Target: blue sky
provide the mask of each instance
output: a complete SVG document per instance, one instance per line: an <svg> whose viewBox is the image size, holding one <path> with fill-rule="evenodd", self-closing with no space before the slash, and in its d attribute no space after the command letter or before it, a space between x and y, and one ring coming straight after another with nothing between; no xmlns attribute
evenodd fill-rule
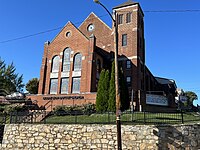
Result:
<svg viewBox="0 0 200 150"><path fill-rule="evenodd" d="M93 0L78 0L74 1L70 0L17 0L0 0L0 57L8 64L13 62L17 68L16 72L24 75L24 83L35 77L39 78L40 69L43 51L44 42L48 40L50 41L57 35L60 30L54 30L54 31L18 40L7 42L2 42L8 40L30 35L45 31L62 27L69 21L73 22L78 27L91 12L93 12L109 25L111 25L111 20L102 7L94 3ZM198 94L199 99L200 97L200 60L200 11L195 12L175 12L177 13L168 12L158 13L144 12L145 16L144 20L145 26L146 52L146 64L155 77L156 76L174 79L178 87L184 89L184 91L193 91ZM144 11L153 10L200 10L200 0L137 0ZM128 0L100 0L111 12L112 8Z"/></svg>

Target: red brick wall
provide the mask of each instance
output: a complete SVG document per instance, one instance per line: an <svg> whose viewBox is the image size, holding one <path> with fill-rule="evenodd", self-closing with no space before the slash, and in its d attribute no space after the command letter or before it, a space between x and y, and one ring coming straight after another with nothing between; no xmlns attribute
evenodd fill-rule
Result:
<svg viewBox="0 0 200 150"><path fill-rule="evenodd" d="M59 98L58 100L52 100L52 109L56 106L59 105L71 105L69 106L80 105L90 103L94 103L95 105L96 99L96 93L86 93L82 94L71 94L63 95L65 94L49 95L51 94L43 95L31 95L26 97L32 100L33 102L35 99L39 107L41 106L45 106L45 104L46 104L51 100L46 100L42 99L45 97L48 98L52 97L52 99L57 98ZM83 99L66 99L68 98L62 99L63 96L64 97L69 97L71 96L73 97L78 96L82 96L85 98ZM50 111L51 109L51 107L47 107L49 108L45 108ZM50 102L47 106L50 106L51 104ZM62 97L60 98L58 97Z"/></svg>
<svg viewBox="0 0 200 150"><path fill-rule="evenodd" d="M92 35L93 34L96 38L96 46L97 46L103 49L108 52L113 51L113 43L114 37L112 35L112 29L107 25L99 18L93 13L91 13L84 21L79 28L83 34L87 36L88 37ZM95 29L91 32L90 33L87 29L89 24L94 24Z"/></svg>
<svg viewBox="0 0 200 150"><path fill-rule="evenodd" d="M82 61L81 80L81 84L80 95L85 95L85 100L80 100L74 101L68 100L62 101L62 104L67 104L71 105L75 102L78 104L86 103L90 101L89 98L93 102L95 102L96 94L82 94L85 93L96 92L96 62L97 58L103 61L105 57L96 53L95 49L100 49L108 53L115 51L114 46L114 29L109 27L100 19L93 13L91 13L80 26L78 29L73 24L69 22L60 32L50 44L45 44L44 50L44 54L42 60L42 64L40 73L39 94L49 94L50 77L51 69L51 63L53 56L58 55L62 59L62 54L64 49L68 47L73 51L71 58L73 59L75 54L80 52L83 57ZM137 101L144 102L145 100L145 84L148 82L145 82L145 53L144 36L143 13L138 3L131 6L120 8L115 9L117 14L123 14L123 23L118 26L119 39L118 44L119 59L122 65L125 76L132 76L132 83L129 88L131 92L132 88L136 94L139 89L144 92L143 96L139 99L136 95L134 100L138 105L141 104ZM72 84L72 75L73 61L71 61L71 68L69 76L69 95L74 95L71 94ZM58 74L58 96L59 96L61 76L62 61L60 63L60 70ZM30 97L36 99L37 99L39 105L44 105L45 101L43 100L42 96ZM127 34L127 46L122 46L122 34ZM126 24L126 15L129 11L132 13L131 22ZM129 59L132 63L132 69L126 69L126 61ZM95 26L93 31L88 31L88 27L91 23ZM61 101L55 100L53 105L61 104ZM71 37L66 37L66 32L71 32ZM152 73L147 76L153 77Z"/></svg>

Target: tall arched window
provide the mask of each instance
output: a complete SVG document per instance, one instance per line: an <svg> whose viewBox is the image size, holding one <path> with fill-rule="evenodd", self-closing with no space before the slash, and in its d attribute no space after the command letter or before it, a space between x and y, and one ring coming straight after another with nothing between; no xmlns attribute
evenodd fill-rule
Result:
<svg viewBox="0 0 200 150"><path fill-rule="evenodd" d="M58 56L54 56L52 60L52 67L51 71L54 76L54 77L50 79L50 88L49 93L52 94L57 94L58 84L58 76L57 75L59 71L60 57Z"/></svg>
<svg viewBox="0 0 200 150"><path fill-rule="evenodd" d="M60 57L59 56L55 56L52 60L52 71L50 72L59 72L59 67Z"/></svg>
<svg viewBox="0 0 200 150"><path fill-rule="evenodd" d="M79 53L75 55L74 58L74 65L73 70L76 71L81 71L82 63L82 55Z"/></svg>
<svg viewBox="0 0 200 150"><path fill-rule="evenodd" d="M62 66L63 64L62 69L63 72L67 72L70 71L70 59L71 49L70 48L66 48L63 52L63 63Z"/></svg>

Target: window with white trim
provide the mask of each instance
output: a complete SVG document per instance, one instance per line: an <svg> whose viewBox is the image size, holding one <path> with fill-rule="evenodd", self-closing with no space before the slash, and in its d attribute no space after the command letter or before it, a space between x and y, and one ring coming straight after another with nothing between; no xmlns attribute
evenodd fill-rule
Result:
<svg viewBox="0 0 200 150"><path fill-rule="evenodd" d="M82 78L78 77L73 77L72 80L72 93L80 93L80 79Z"/></svg>
<svg viewBox="0 0 200 150"><path fill-rule="evenodd" d="M74 65L73 70L76 71L81 71L82 63L82 55L79 53L75 55L74 58Z"/></svg>
<svg viewBox="0 0 200 150"><path fill-rule="evenodd" d="M61 94L68 94L69 78L62 78L61 81Z"/></svg>
<svg viewBox="0 0 200 150"><path fill-rule="evenodd" d="M58 84L58 79L50 79L50 92L48 93L53 94L57 94Z"/></svg>
<svg viewBox="0 0 200 150"><path fill-rule="evenodd" d="M63 67L62 65L62 71L65 72L69 72L70 70L70 61L71 49L70 48L66 48L63 52L63 65L62 63Z"/></svg>
<svg viewBox="0 0 200 150"><path fill-rule="evenodd" d="M51 72L59 72L60 56L59 58L59 56L55 56L52 60L52 68Z"/></svg>

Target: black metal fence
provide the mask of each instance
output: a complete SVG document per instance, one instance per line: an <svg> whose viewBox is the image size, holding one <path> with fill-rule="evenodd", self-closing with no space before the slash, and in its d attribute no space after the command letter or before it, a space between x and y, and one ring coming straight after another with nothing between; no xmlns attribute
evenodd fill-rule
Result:
<svg viewBox="0 0 200 150"><path fill-rule="evenodd" d="M36 123L57 124L115 124L116 122L116 117L115 113L111 112L101 113L85 113L77 111L69 112L55 112L39 111L37 112L15 112L5 115L7 114L0 114L0 124L13 123ZM121 115L121 120L122 124L176 124L188 122L193 122L200 121L200 114L199 114L195 112L181 112L183 111L169 113L157 112L156 113L150 112L132 112L126 111L128 112L123 112Z"/></svg>

